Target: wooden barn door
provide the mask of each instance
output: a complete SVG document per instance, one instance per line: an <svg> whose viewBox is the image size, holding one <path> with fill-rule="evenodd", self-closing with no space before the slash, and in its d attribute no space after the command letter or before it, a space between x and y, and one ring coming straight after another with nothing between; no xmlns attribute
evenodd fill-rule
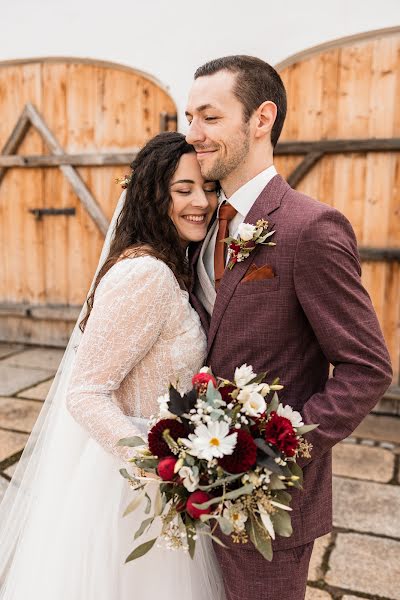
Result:
<svg viewBox="0 0 400 600"><path fill-rule="evenodd" d="M399 375L400 359L400 104L400 28L345 39L298 55L277 66L288 92L288 115L277 151L277 167L295 188L337 208L346 215L354 227L360 247L363 281L370 294L377 313L390 351L395 375L392 389L387 398L398 402L400 395Z"/></svg>
<svg viewBox="0 0 400 600"><path fill-rule="evenodd" d="M135 153L146 141L161 130L176 128L176 108L168 93L154 80L145 74L114 64L72 59L41 59L0 63L0 235L0 339L62 346L66 343L73 323L83 302L95 270L107 227L121 190L114 180L124 174Z"/></svg>

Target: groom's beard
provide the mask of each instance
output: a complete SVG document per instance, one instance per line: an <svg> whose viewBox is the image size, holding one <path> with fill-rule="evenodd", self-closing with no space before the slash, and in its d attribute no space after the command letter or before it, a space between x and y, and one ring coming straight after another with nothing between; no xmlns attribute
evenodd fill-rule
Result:
<svg viewBox="0 0 400 600"><path fill-rule="evenodd" d="M249 127L246 123L236 137L232 139L226 147L227 149L227 153L225 157L218 156L212 165L202 165L200 166L202 174L205 179L214 181L223 180L239 166L246 158L249 152L249 142L248 131Z"/></svg>

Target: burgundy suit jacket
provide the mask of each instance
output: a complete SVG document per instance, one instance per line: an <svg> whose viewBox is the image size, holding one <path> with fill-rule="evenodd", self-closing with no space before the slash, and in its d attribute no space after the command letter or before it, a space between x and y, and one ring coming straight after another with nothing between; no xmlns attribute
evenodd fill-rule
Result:
<svg viewBox="0 0 400 600"><path fill-rule="evenodd" d="M303 416L305 423L318 423L319 427L305 437L313 444L312 459L301 463L304 468L304 491L294 490L292 504L293 535L289 538L278 538L274 544L274 549L284 549L304 544L330 531L332 524L332 483L331 450L336 443L349 436L386 391L392 380L391 363L381 330L369 296L361 283L361 271L356 239L349 221L337 210L293 190L278 174L266 186L244 220L254 225L261 218L268 220L276 232L272 238L276 247L257 246L247 259L225 272L221 281L211 320L194 293L194 284L190 293L191 301L208 333L208 363L216 375L232 379L236 367L246 363L254 367L255 372L268 371L267 381L279 376L284 387L280 394L281 401L299 411ZM276 277L258 281L241 282L253 262L258 266L271 265ZM191 259L193 278L196 272L197 249ZM330 362L334 366L333 377L328 378Z"/></svg>

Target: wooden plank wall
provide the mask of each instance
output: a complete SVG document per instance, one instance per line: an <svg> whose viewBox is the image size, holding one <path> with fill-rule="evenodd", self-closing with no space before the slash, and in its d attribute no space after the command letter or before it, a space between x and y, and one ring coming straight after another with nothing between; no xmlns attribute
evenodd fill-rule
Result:
<svg viewBox="0 0 400 600"><path fill-rule="evenodd" d="M284 68L281 73L288 92L288 115L281 141L314 141L326 139L359 139L400 137L400 32L375 39L358 40L351 44L316 53ZM353 225L360 246L400 247L400 154L385 152L325 156L297 186L299 190L337 208L347 216ZM396 262L366 262L362 264L363 281L369 292L376 310L390 351L395 373L394 383L399 385L400 345L400 264ZM286 177L300 161L301 157L289 157L276 158L277 168Z"/></svg>
<svg viewBox="0 0 400 600"><path fill-rule="evenodd" d="M67 153L128 152L143 145L151 137L159 132L160 112L177 113L174 103L166 92L152 80L132 70L98 64L94 62L44 61L0 65L0 148L5 143L27 102L34 104L57 139ZM0 254L2 261L0 272L0 303L45 305L79 305L83 302L97 264L103 241L103 236L85 210L58 168L33 168L25 169L9 168L0 187ZM130 170L124 167L102 166L98 167L79 167L77 170L106 215L110 220L121 190L114 180ZM31 128L17 154L47 154L48 150L37 132ZM31 208L51 208L74 207L77 216L46 216L38 221L27 211ZM28 341L28 326L8 316L8 326L0 326L0 337L10 339L23 330L22 339ZM50 344L54 342L54 323L48 325ZM32 342L38 339L37 323L32 329ZM45 343L46 336L42 331L40 342Z"/></svg>

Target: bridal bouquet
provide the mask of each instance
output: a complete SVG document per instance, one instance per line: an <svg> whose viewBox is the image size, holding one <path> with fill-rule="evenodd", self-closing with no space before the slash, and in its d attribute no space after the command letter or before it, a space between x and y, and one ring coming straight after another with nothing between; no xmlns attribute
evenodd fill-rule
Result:
<svg viewBox="0 0 400 600"><path fill-rule="evenodd" d="M141 437L123 438L117 445L135 447L135 454L130 460L138 469L138 475L130 475L126 469L119 470L137 493L123 515L130 514L144 501L146 518L134 535L135 540L148 531L155 520L159 520L160 534L140 545L127 557L126 562L136 559L150 550L160 537L170 549L183 548L193 557L198 535L209 535L216 543L224 545L220 537L214 535L217 528L236 543L246 543L250 540L265 559L272 560L272 540L278 535L287 537L292 534L290 511L290 488L302 488L302 471L296 462L298 457L310 457L311 445L302 436L318 425L305 425L299 413L279 402L277 391L283 388L278 378L270 384L265 383L266 373L257 374L246 364L235 370L234 382L215 377L206 367L193 377L193 389L182 396L172 385L168 394L159 398L159 415L151 419L147 444ZM152 499L146 489L150 482L156 491Z"/></svg>

